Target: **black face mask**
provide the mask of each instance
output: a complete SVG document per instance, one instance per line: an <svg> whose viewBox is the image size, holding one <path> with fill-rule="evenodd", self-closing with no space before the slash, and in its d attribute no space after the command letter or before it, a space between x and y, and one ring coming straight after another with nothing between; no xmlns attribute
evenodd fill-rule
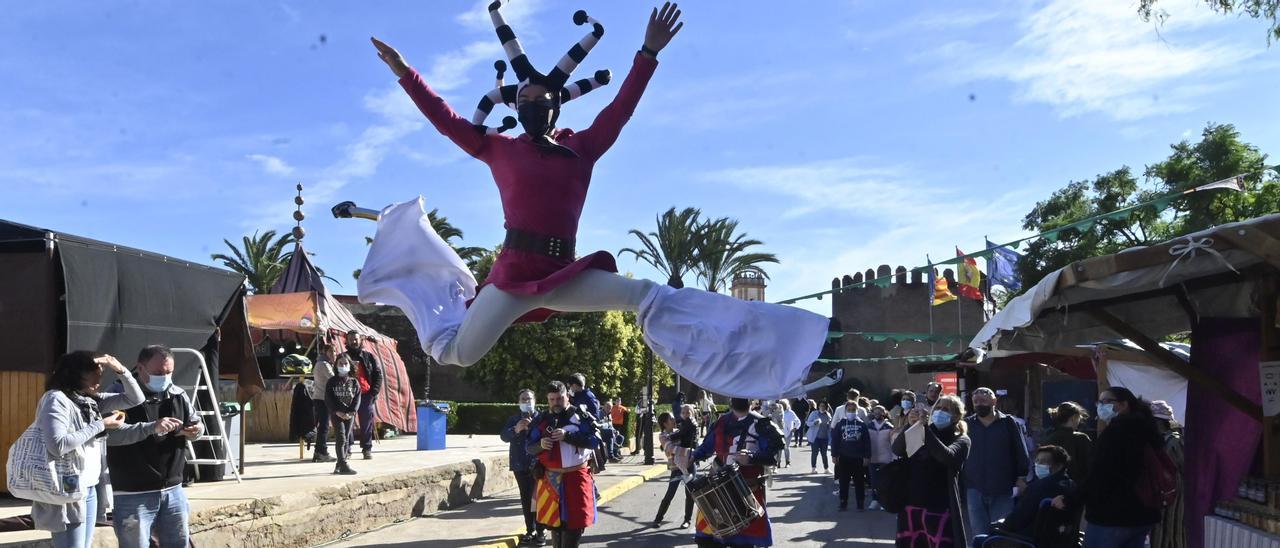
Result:
<svg viewBox="0 0 1280 548"><path fill-rule="evenodd" d="M975 406L976 414L980 417L984 418L990 416L993 412L993 406L987 405L979 405Z"/></svg>
<svg viewBox="0 0 1280 548"><path fill-rule="evenodd" d="M528 102L520 104L517 109L518 120L527 133L532 137L547 136L554 128L559 112L559 107L544 101L545 102Z"/></svg>

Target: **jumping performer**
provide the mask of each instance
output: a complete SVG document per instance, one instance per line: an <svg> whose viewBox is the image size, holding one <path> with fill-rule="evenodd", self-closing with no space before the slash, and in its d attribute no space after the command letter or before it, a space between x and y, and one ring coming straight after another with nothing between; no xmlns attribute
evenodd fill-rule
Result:
<svg viewBox="0 0 1280 548"><path fill-rule="evenodd" d="M498 0L488 10L518 83L504 84L505 63L498 62L498 86L482 98L471 121L457 114L391 46L373 38L379 56L399 78L399 82L434 127L470 155L488 164L499 190L508 234L484 287L479 288L467 267L430 227L421 198L373 212L347 202L334 207L335 216L375 218L380 224L357 285L360 301L399 306L414 324L423 347L440 363L468 366L480 360L513 322L543 320L556 312L628 311L637 313L647 345L677 372L694 383L730 396L771 398L795 395L840 381L838 372L807 385L803 384L827 337L828 319L793 307L746 301L696 289L679 289L618 275L614 257L603 250L575 259L575 237L595 162L612 146L632 114L658 63L656 58L682 27L678 6L668 3L651 14L643 43L616 98L582 131L556 128L562 104L610 82L610 73L601 70L592 78L569 83L571 73L604 34L604 26L580 10L573 21L592 28L547 74L532 66L513 30L503 21ZM515 109L525 133L515 138L500 134L516 124L509 116L500 128L485 127L484 120L498 102Z"/></svg>

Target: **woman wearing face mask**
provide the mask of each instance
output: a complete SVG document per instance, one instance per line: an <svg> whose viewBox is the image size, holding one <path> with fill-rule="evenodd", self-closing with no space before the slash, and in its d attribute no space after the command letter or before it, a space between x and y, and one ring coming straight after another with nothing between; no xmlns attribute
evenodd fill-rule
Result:
<svg viewBox="0 0 1280 548"><path fill-rule="evenodd" d="M956 395L946 395L936 401L931 415L921 417L927 424L924 430L924 445L913 454L907 455L906 436L898 436L893 442L893 453L907 459L908 490L905 507L898 515L897 546L915 548L932 548L960 546L967 542L965 507L961 504L958 476L969 454L970 441L966 434L964 405Z"/></svg>
<svg viewBox="0 0 1280 548"><path fill-rule="evenodd" d="M877 493L874 488L876 481L876 475L880 468L894 459L892 448L892 438L893 426L888 419L887 412L883 406L877 405L872 408L870 415L870 422L868 426L871 448L871 455L870 464L868 468L870 481L872 488L869 510L879 510L880 506Z"/></svg>
<svg viewBox="0 0 1280 548"><path fill-rule="evenodd" d="M1064 448L1053 445L1045 445L1036 449L1034 455L1034 478L1028 484L1025 492L1018 499L1013 509L1007 517L993 525L993 530L1001 535L1024 539L1034 542L1042 539L1034 539L1037 516L1041 510L1042 501L1062 497L1075 496L1076 484L1068 473L1070 457ZM986 547L986 535L977 535L971 545L979 548Z"/></svg>
<svg viewBox="0 0 1280 548"><path fill-rule="evenodd" d="M1088 477L1093 443L1092 439L1083 432L1079 431L1080 424L1090 417L1082 406L1076 402L1068 401L1048 410L1054 428L1046 435L1043 441L1045 445L1054 445L1066 450L1070 458L1068 469L1069 476L1078 482Z"/></svg>
<svg viewBox="0 0 1280 548"><path fill-rule="evenodd" d="M124 422L124 416L114 412L136 406L144 400L144 394L134 378L115 357L86 351L75 351L59 357L46 384L46 391L38 405L35 419L40 426L44 444L51 459L79 451L81 456L77 482L84 495L82 500L66 504L32 503L32 518L36 529L50 531L55 548L71 547L87 548L93 545L93 531L97 514L97 489L102 470L104 444L102 440L109 430L120 428ZM123 393L98 393L104 368L110 368L122 383ZM157 422L157 434L162 427L166 433L179 425L163 420Z"/></svg>
<svg viewBox="0 0 1280 548"><path fill-rule="evenodd" d="M1176 485L1182 486L1185 460L1184 442L1180 432L1181 428L1175 417L1173 408L1165 401L1160 400L1151 402L1151 409L1164 444L1164 450L1177 470ZM1161 523L1153 529L1150 545L1154 548L1182 548L1187 546L1185 523L1185 490L1179 488L1174 502L1163 509Z"/></svg>
<svg viewBox="0 0 1280 548"><path fill-rule="evenodd" d="M525 520L526 532L521 541L522 545L542 546L546 543L545 526L537 522L533 504L535 481L532 470L535 458L526 451L530 425L536 418L535 394L529 389L522 389L518 395L519 412L508 418L500 434L502 441L509 443L509 468L515 476L518 485L522 510Z"/></svg>
<svg viewBox="0 0 1280 548"><path fill-rule="evenodd" d="M832 422L832 417L829 402L820 402L816 410L812 411L806 421L807 426L809 427L808 438L811 450L811 473L816 473L816 465L819 453L821 455L824 467L824 473L829 472L829 466L827 452Z"/></svg>
<svg viewBox="0 0 1280 548"><path fill-rule="evenodd" d="M1161 509L1147 507L1138 496L1138 482L1144 468L1144 455L1147 448L1163 450L1163 443L1149 404L1124 387L1111 387L1101 393L1097 406L1098 420L1106 424L1097 438L1090 474L1084 481L1081 494L1085 507L1085 548L1141 548L1152 529L1161 519ZM1063 508L1073 501L1071 497L1054 499L1055 507Z"/></svg>
<svg viewBox="0 0 1280 548"><path fill-rule="evenodd" d="M889 409L889 418L895 429L895 436L910 426L907 415L914 406L916 397L913 391L904 390L893 395L890 402L897 402Z"/></svg>
<svg viewBox="0 0 1280 548"><path fill-rule="evenodd" d="M359 381L352 371L352 362L349 356L344 353L338 355L335 365L335 375L329 379L325 392L326 405L331 415L331 419L335 434L335 445L337 461L334 474L353 475L357 472L350 468L347 462L350 456L352 436L352 423L360 404L361 394Z"/></svg>

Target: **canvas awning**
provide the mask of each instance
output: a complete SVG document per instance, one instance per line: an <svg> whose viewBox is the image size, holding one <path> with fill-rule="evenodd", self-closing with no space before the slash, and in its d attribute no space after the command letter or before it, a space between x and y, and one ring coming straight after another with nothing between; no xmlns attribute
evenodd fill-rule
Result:
<svg viewBox="0 0 1280 548"><path fill-rule="evenodd" d="M247 296L249 327L267 330L284 330L307 333L316 333L320 331L319 311L315 292L255 295Z"/></svg>

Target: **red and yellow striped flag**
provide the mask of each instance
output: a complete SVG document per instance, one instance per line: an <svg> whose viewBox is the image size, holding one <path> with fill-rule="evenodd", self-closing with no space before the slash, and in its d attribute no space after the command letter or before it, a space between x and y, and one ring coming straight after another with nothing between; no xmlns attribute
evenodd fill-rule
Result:
<svg viewBox="0 0 1280 548"><path fill-rule="evenodd" d="M981 274L974 258L968 256L958 266L956 274L959 295L967 298L982 301L981 282ZM964 257L965 254L956 246L956 251L957 257Z"/></svg>

